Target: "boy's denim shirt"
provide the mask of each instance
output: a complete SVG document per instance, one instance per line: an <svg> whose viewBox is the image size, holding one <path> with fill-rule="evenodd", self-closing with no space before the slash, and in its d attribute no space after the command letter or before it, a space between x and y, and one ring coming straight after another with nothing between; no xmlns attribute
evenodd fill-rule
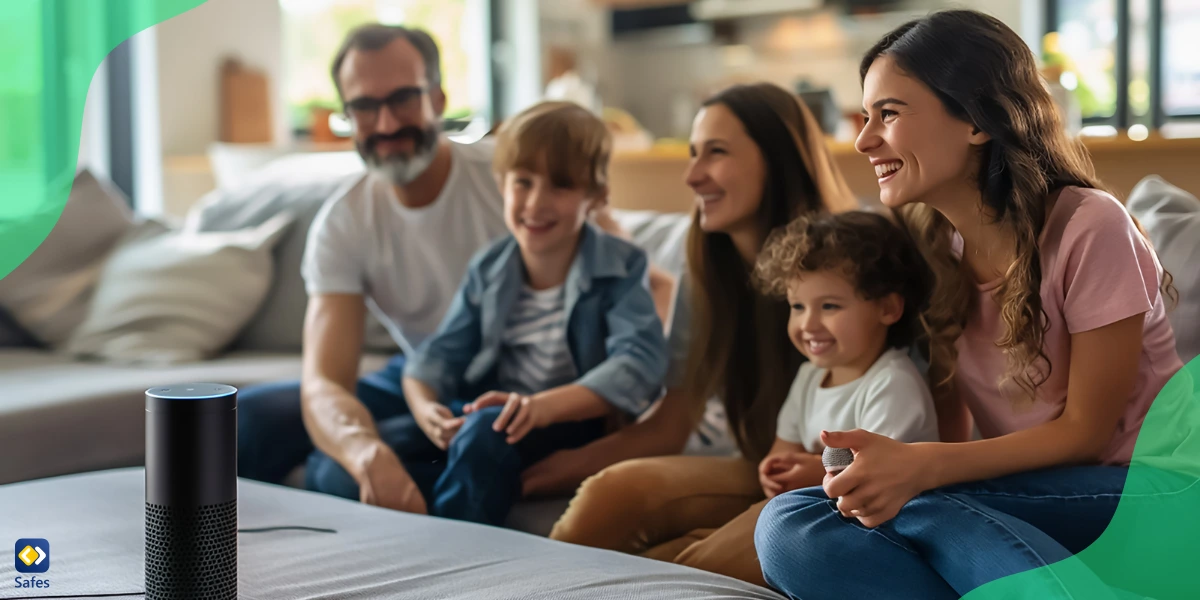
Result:
<svg viewBox="0 0 1200 600"><path fill-rule="evenodd" d="M662 324L658 316L648 287L648 260L644 251L628 242L609 235L589 223L584 225L576 254L564 285L567 344L579 377L575 382L598 394L613 406L631 415L640 415L661 395L669 357ZM495 380L507 318L518 297L524 281L524 269L517 241L510 233L474 255L463 281L438 329L407 362L404 374L431 386L442 403L474 393Z"/></svg>

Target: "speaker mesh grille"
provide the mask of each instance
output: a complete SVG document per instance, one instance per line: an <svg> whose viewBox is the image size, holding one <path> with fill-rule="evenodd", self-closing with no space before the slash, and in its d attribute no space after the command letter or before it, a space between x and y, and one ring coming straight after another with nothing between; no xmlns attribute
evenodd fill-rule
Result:
<svg viewBox="0 0 1200 600"><path fill-rule="evenodd" d="M237 505L235 501L186 509L179 509L151 503L146 503L146 597L153 600L237 600Z"/></svg>

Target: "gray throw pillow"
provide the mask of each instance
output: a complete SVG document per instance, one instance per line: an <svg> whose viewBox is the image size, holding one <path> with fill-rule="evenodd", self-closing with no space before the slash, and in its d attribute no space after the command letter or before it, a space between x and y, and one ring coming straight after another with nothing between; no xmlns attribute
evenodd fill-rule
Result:
<svg viewBox="0 0 1200 600"><path fill-rule="evenodd" d="M230 231L255 226L286 209L296 215L296 221L275 248L276 273L266 298L257 314L253 316L234 344L238 349L285 352L300 352L307 296L300 268L309 227L324 202L342 196L365 175L360 158L351 152L294 155L275 161L260 169L231 189L218 189L205 196L189 214L184 228L196 231ZM368 312L365 345L368 350L396 353L398 346L375 317Z"/></svg>
<svg viewBox="0 0 1200 600"><path fill-rule="evenodd" d="M44 345L56 346L64 342L85 317L89 300L105 258L125 233L132 227L133 217L126 197L109 182L99 180L86 170L81 170L76 176L67 202L57 222L43 243L19 266L0 281L0 306L29 334Z"/></svg>
<svg viewBox="0 0 1200 600"><path fill-rule="evenodd" d="M1128 211L1142 223L1154 246L1163 268L1172 274L1179 297L1179 304L1168 313L1176 339L1177 352L1185 363L1200 355L1200 271L1197 267L1200 263L1200 199L1156 176L1150 176L1140 181L1131 192L1127 204Z"/></svg>
<svg viewBox="0 0 1200 600"><path fill-rule="evenodd" d="M272 251L294 218L283 212L255 228L231 232L193 232L173 230L161 222L149 220L139 224L120 244L105 265L85 321L77 328L64 347L65 352L77 358L94 359L126 364L174 364L201 360L212 357L229 344L258 309L269 288L274 269Z"/></svg>
<svg viewBox="0 0 1200 600"><path fill-rule="evenodd" d="M686 268L686 242L692 219L691 213L662 213L654 211L638 211L614 209L610 211L613 218L630 236L632 242L646 251L650 262L677 277L681 276Z"/></svg>

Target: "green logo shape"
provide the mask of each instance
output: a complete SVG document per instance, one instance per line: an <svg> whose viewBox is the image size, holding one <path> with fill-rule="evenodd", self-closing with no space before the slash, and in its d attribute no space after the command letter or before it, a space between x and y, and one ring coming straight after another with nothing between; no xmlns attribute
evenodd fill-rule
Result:
<svg viewBox="0 0 1200 600"><path fill-rule="evenodd" d="M1200 598L1200 418L1200 357L1180 370L1156 397L1140 431L1118 508L1104 533L1091 545L1074 556L1040 568L998 579L974 590L963 597L967 600L1054 600L1068 598L1094 600L1149 598L1160 600Z"/></svg>
<svg viewBox="0 0 1200 600"><path fill-rule="evenodd" d="M89 85L102 60L119 44L140 31L202 4L205 0L0 0L0 279L8 275L40 245L56 223L68 199L75 173L84 105Z"/></svg>

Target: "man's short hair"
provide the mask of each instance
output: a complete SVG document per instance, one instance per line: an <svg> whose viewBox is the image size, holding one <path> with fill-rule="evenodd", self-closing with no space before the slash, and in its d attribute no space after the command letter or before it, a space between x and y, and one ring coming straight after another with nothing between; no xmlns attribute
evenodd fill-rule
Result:
<svg viewBox="0 0 1200 600"><path fill-rule="evenodd" d="M427 78L432 89L441 86L440 58L437 44L428 33L423 30L396 25L385 25L378 23L369 23L359 26L348 33L332 63L331 73L339 98L343 100L339 74L346 56L352 50L372 51L381 49L397 39L405 39L417 49L423 58Z"/></svg>

